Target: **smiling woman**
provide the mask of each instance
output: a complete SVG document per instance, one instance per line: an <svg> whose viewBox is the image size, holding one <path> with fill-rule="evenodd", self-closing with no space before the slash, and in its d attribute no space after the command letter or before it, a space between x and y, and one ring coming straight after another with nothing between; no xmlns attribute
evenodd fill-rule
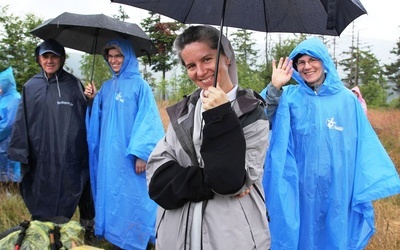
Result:
<svg viewBox="0 0 400 250"><path fill-rule="evenodd" d="M277 66L274 60L271 84L267 89L267 96L276 87L276 92L293 77L298 84L288 86L282 91L273 125L270 148L267 155L266 170L263 181L266 192L268 209L273 216L270 224L271 228L272 248L303 249L307 248L324 249L328 246L335 249L363 249L375 231L373 201L400 193L400 180L393 163L377 137L354 94L346 88L339 78L335 65L326 47L319 38L309 38L297 45L286 59L281 58ZM291 68L292 61L297 65L296 69ZM378 166L380 175L375 171ZM305 64L300 68L298 63Z"/></svg>
<svg viewBox="0 0 400 250"><path fill-rule="evenodd" d="M221 40L222 48L217 87L213 86L219 34L218 30L210 26L191 26L176 38L174 46L180 60L186 68L188 76L199 88L176 104L167 108L170 121L165 138L159 142L149 158L147 172L150 197L158 204L157 231L156 249L202 249L206 250L221 249L269 249L270 239L261 179L263 172L263 162L268 144L268 122L265 116L262 99L251 90L239 88L233 47L224 35Z"/></svg>

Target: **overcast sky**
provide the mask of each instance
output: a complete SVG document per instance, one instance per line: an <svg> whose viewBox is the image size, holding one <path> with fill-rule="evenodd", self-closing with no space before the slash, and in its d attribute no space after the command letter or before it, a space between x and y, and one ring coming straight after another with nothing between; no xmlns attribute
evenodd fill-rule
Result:
<svg viewBox="0 0 400 250"><path fill-rule="evenodd" d="M360 0L369 14L363 15L356 19L355 24L356 32L359 32L361 42L372 47L373 52L376 53L378 58L384 61L389 57L389 51L394 47L400 36L400 19L399 15L400 5L400 0ZM120 4L112 3L108 0L67 0L63 1L53 0L1 0L0 6L9 5L11 12L16 15L22 16L28 13L33 13L37 16L46 19L55 17L64 12L69 12L83 14L97 14L102 13L111 16L118 13ZM140 24L141 19L146 18L149 12L130 6L122 5L123 8L131 18L127 21ZM351 40L352 28L351 23L344 31L338 39L338 43L347 43ZM256 32L256 37L261 37L264 33ZM273 36L278 34L271 34Z"/></svg>

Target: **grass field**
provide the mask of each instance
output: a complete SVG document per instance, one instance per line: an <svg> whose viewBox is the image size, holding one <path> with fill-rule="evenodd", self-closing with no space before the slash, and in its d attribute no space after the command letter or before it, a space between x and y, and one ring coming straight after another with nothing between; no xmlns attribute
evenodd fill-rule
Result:
<svg viewBox="0 0 400 250"><path fill-rule="evenodd" d="M376 232L368 244L367 250L376 250L380 249L391 250L396 250L400 249L400 195L396 195L385 199L379 200L374 202ZM378 136L394 163L399 174L400 171L400 110L368 110L368 117Z"/></svg>
<svg viewBox="0 0 400 250"><path fill-rule="evenodd" d="M400 249L400 195L398 195L374 202L375 216L376 232L368 244L367 250L396 250ZM400 110L369 110L368 117L372 125L376 131L385 148L388 152L396 167L399 173L400 167ZM29 214L20 197L16 187L11 187L9 191L6 191L5 186L0 186L0 233L19 224L24 220L29 218ZM166 104L160 104L160 110L164 125L168 124L168 119L165 112L165 108ZM106 249L112 249L110 245L101 240L97 246ZM78 219L77 213L73 219Z"/></svg>

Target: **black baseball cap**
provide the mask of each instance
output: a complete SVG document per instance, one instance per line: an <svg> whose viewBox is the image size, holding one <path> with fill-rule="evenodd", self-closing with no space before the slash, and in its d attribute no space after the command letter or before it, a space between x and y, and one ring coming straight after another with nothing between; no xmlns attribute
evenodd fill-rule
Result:
<svg viewBox="0 0 400 250"><path fill-rule="evenodd" d="M58 56L64 56L65 54L65 50L63 46L55 40L53 39L48 39L46 40L40 44L39 45L36 49L36 55L42 55L49 52L54 54Z"/></svg>

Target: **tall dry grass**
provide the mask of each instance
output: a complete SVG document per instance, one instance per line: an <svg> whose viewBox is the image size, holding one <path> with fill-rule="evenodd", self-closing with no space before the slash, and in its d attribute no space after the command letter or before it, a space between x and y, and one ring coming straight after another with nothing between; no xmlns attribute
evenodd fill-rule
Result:
<svg viewBox="0 0 400 250"><path fill-rule="evenodd" d="M8 229L18 225L24 220L29 220L30 216L28 211L24 204L20 195L19 194L17 185L10 185L8 182L7 184L0 182L0 233Z"/></svg>
<svg viewBox="0 0 400 250"><path fill-rule="evenodd" d="M375 220L376 232L367 246L366 250L396 250L400 249L400 195L398 195L374 202L375 214ZM400 172L400 110L369 110L368 118L376 131L385 148L388 152L396 167L398 172ZM29 214L16 188L12 186L8 191L4 185L0 185L0 233L21 223L25 219L29 219ZM169 104L166 102L158 102L160 112L165 129L168 123L168 118L165 109ZM105 248L103 243L102 247L106 249L112 249L107 245ZM74 218L78 219L75 214Z"/></svg>
<svg viewBox="0 0 400 250"><path fill-rule="evenodd" d="M166 132L168 124L169 122L169 118L166 109L170 104L168 101L158 101L157 103L159 110L162 121L165 130Z"/></svg>
<svg viewBox="0 0 400 250"><path fill-rule="evenodd" d="M375 214L375 220L376 232L368 244L367 250L376 250L380 249L391 250L396 250L400 249L400 195L396 195L385 199L379 200L374 202ZM368 110L368 117L372 125L381 141L395 165L399 174L400 172L400 110Z"/></svg>
<svg viewBox="0 0 400 250"><path fill-rule="evenodd" d="M390 156L396 167L398 172L400 172L400 110L396 109L386 110L374 110L368 110L368 118L371 124L375 130L379 137L386 150Z"/></svg>

